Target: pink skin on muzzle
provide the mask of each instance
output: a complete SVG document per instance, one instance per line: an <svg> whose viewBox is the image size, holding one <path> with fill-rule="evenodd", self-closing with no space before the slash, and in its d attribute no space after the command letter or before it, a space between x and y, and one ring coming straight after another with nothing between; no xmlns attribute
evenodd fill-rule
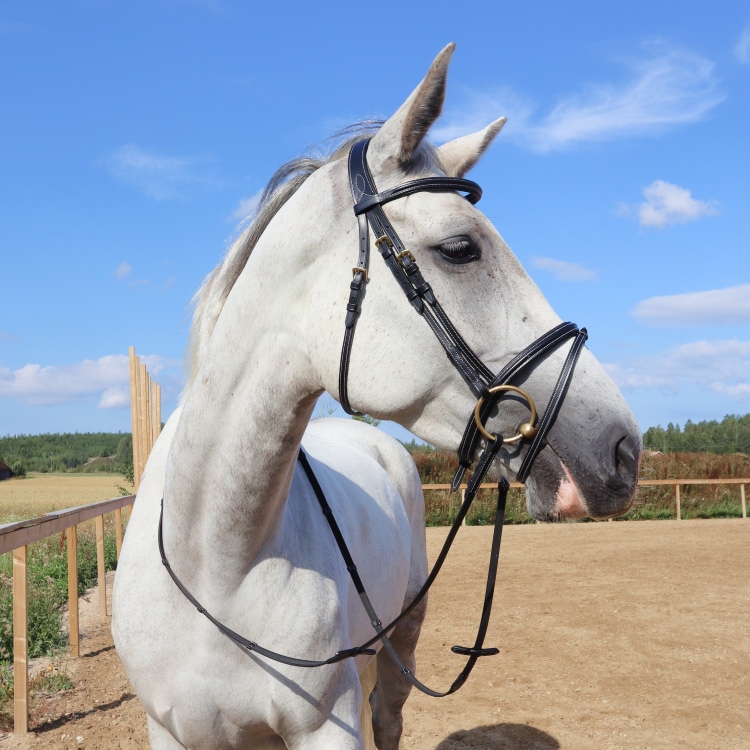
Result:
<svg viewBox="0 0 750 750"><path fill-rule="evenodd" d="M582 518L587 515L587 511L584 505L579 491L570 473L565 464L561 464L566 476L561 482L556 495L556 502L553 512L561 518L576 519Z"/></svg>

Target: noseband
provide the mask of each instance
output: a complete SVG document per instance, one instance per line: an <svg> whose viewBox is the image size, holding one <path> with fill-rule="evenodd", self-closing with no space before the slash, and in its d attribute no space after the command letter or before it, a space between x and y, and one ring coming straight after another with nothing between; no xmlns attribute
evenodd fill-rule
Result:
<svg viewBox="0 0 750 750"><path fill-rule="evenodd" d="M348 397L348 374L355 330L369 277L370 228L374 234L378 250L414 309L424 318L455 367L477 400L458 449L459 466L452 481L452 491L458 491L466 470L471 467L481 439L485 441L464 496L464 500L428 578L409 605L393 621L383 626L366 592L348 547L307 457L301 448L298 458L326 518L353 583L376 633L361 646L345 649L324 660L300 659L273 652L233 631L210 614L178 578L167 559L163 542L163 499L157 535L161 560L171 578L189 602L227 637L249 653L254 652L269 659L294 667L318 667L361 655L375 655L372 645L380 641L403 675L417 688L432 697L443 697L457 691L465 682L479 657L499 654L498 648L483 648L492 605L509 481L502 476L498 483L498 500L483 607L475 643L472 647L452 646L452 652L469 657L462 671L446 691L435 691L422 684L403 663L387 635L423 600L442 566L484 478L505 444L531 441L515 478L520 482L525 482L561 407L578 358L587 338L587 331L568 322L558 325L530 344L495 374L477 357L448 318L419 269L414 254L406 249L381 208L385 203L419 192L461 192L473 205L481 198L482 190L474 181L448 177L430 177L410 181L379 194L365 158L369 139L353 145L348 162L350 185L359 228L359 263L353 269L339 372L339 401L346 412L355 416ZM530 394L510 382L529 370L571 337L573 342L541 420L536 426L536 407ZM506 438L486 429L486 422L502 398L510 392L526 400L531 418L520 426L517 435Z"/></svg>

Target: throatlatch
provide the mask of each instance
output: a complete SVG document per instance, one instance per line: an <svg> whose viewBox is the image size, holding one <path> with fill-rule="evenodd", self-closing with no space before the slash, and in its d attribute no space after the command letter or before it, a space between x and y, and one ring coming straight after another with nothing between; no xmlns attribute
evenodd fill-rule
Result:
<svg viewBox="0 0 750 750"><path fill-rule="evenodd" d="M562 323L530 344L495 374L476 356L445 313L419 269L415 256L406 249L385 215L382 205L417 192L462 192L473 205L482 197L481 187L469 180L446 177L421 178L378 193L365 157L370 139L354 144L349 155L349 178L359 229L359 264L353 268L339 371L339 400L346 413L356 414L349 401L348 374L355 331L369 277L370 229L374 233L376 246L413 308L425 319L450 360L477 399L458 450L459 466L451 483L454 492L460 488L466 470L471 467L482 440L483 445L460 508L430 574L415 597L399 616L384 627L366 592L349 549L307 457L301 448L297 458L311 485L376 634L358 647L345 649L324 660L299 659L270 651L234 632L211 615L179 580L166 558L163 541L163 500L158 529L159 552L166 570L183 595L226 636L245 650L291 666L313 668L365 654L377 653L370 647L379 641L407 679L422 692L439 698L457 691L465 682L479 657L498 654L498 648L483 648L493 600L509 481L502 476L498 483L498 500L482 611L474 646L452 646L452 652L469 657L463 669L446 691L435 691L422 684L402 662L387 635L423 600L441 569L482 482L505 444L531 440L517 475L519 482L525 482L563 403L577 360L589 334L572 323ZM570 338L574 339L541 420L536 425L536 407L530 394L511 383ZM486 422L505 394L513 393L526 400L531 418L520 426L518 434L509 438L487 431Z"/></svg>

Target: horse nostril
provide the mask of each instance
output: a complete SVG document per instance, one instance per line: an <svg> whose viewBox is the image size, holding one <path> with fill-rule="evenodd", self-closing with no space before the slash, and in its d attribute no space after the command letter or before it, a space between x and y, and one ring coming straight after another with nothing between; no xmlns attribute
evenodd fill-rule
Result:
<svg viewBox="0 0 750 750"><path fill-rule="evenodd" d="M631 436L625 436L616 442L615 447L614 463L616 473L624 480L628 482L634 481L637 477L638 467L639 441Z"/></svg>

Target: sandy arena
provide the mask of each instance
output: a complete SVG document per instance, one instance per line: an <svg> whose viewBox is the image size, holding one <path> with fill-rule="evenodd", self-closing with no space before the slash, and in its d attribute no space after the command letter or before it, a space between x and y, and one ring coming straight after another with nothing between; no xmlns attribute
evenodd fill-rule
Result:
<svg viewBox="0 0 750 750"><path fill-rule="evenodd" d="M522 526L505 529L493 620L485 645L500 647L501 655L480 660L469 681L457 695L439 701L413 693L406 707L402 747L417 750L456 750L470 747L503 750L640 750L686 748L705 750L750 750L750 519ZM90 750L134 750L148 747L144 715L127 682L112 645L108 625L92 613L84 626L83 657L73 669L75 690L36 702L31 734L0 739L1 748L86 748ZM479 613L491 528L471 527L464 529L434 590L418 653L420 677L432 687L446 688L464 661L448 651L452 644L471 645ZM433 558L445 534L445 529L428 529L428 548Z"/></svg>

